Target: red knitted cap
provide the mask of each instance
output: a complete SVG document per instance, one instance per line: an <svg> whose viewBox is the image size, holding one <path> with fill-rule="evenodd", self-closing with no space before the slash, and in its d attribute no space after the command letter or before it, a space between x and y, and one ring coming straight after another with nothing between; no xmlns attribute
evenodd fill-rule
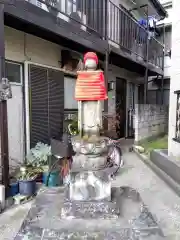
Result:
<svg viewBox="0 0 180 240"><path fill-rule="evenodd" d="M91 52L87 52L84 56L84 63L85 63L87 59L92 59L96 61L96 64L98 64L98 58L96 54L97 53Z"/></svg>

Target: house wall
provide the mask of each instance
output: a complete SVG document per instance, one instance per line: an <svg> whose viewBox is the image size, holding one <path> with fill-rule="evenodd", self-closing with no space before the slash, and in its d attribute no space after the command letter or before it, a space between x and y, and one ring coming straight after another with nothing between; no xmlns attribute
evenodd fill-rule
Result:
<svg viewBox="0 0 180 240"><path fill-rule="evenodd" d="M108 80L109 82L113 81L115 86L114 90L109 92L108 95L109 95L108 104L108 110L109 114L111 114L115 113L116 109L116 78L122 78L126 80L128 85L129 82L131 82L137 85L138 87L139 82L139 78L138 74L137 74L133 72L128 71L125 69L117 67L113 65L110 65L109 70ZM129 95L128 97L129 89L127 85L127 100L126 102L128 107L129 99ZM138 96L136 93L136 104L138 101Z"/></svg>
<svg viewBox="0 0 180 240"><path fill-rule="evenodd" d="M36 37L32 35L23 33L23 32L7 27L5 27L5 49L6 59L15 61L23 63L29 61L35 63L40 64L51 67L59 68L61 59L61 51L62 47L58 45ZM127 80L127 82L133 82L138 85L139 81L139 76L136 74L115 66L109 65L109 82L111 81L116 82L116 77L123 78ZM108 93L109 99L108 98L109 110L109 114L114 114L116 107L116 88L112 89L114 90ZM127 110L128 108L128 103L130 102L129 89L127 84ZM136 93L136 98L138 102L138 96ZM8 111L11 111L10 107ZM22 124L23 126L23 121ZM22 133L23 135L23 130Z"/></svg>
<svg viewBox="0 0 180 240"><path fill-rule="evenodd" d="M142 104L136 104L135 107L135 142L138 142L147 139L151 137L154 137L164 133L167 133L168 117L168 108L165 106L158 105Z"/></svg>
<svg viewBox="0 0 180 240"><path fill-rule="evenodd" d="M179 156L180 154L180 143L177 142L172 139L175 138L176 128L176 116L177 110L176 112L177 104L177 94L174 93L174 91L180 90L180 38L180 16L179 12L180 6L180 1L173 1L173 6L172 37L172 53L171 62L172 60L171 73L170 90L170 94L169 115L169 122L168 147L168 151L169 155Z"/></svg>
<svg viewBox="0 0 180 240"><path fill-rule="evenodd" d="M172 5L171 7L172 2L168 0L161 0L161 2L166 10L168 14L168 17L163 20L158 22L157 25L160 24L160 25L163 24L168 25L168 27L165 28L165 36L163 36L163 29L161 29L161 35L157 38L162 44L164 39L165 50L164 65L164 85L163 102L165 105L169 105L169 95L170 83L166 84L166 79L170 79L171 72L171 68L172 62L170 57L168 53L171 49L172 43L172 31L171 27L169 27L172 23ZM161 102L161 84L158 85L153 83L154 82L150 82L148 85L148 103L153 104L160 104ZM149 81L153 79L151 78L149 78Z"/></svg>
<svg viewBox="0 0 180 240"><path fill-rule="evenodd" d="M165 50L164 67L164 75L165 77L169 77L170 75L171 61L171 59L168 55L167 57L167 52L171 49L172 41L172 29L170 27L166 27L165 30L164 42L165 46ZM161 2L166 10L168 14L168 17L163 20L160 21L156 24L162 25L160 24L171 25L172 23L173 16L172 5L172 1L165 0L161 0ZM162 35L161 35L158 40L161 42L163 42L163 35ZM163 30L162 33L163 34Z"/></svg>
<svg viewBox="0 0 180 240"><path fill-rule="evenodd" d="M131 105L132 101L132 97L130 91L130 83L134 83L135 85L135 97L134 101L136 105L138 102L138 86L141 81L141 79L138 74L134 73L135 72L130 72L125 69L117 67L113 65L110 65L109 69L109 73L108 80L109 82L113 81L115 83L114 85L115 87L113 91L108 92L108 110L109 116L115 117L114 116L116 113L116 78L121 78L125 79L127 83L126 94L126 134L127 136L128 126L128 121L127 117L128 115L128 111ZM112 127L112 124L108 125Z"/></svg>
<svg viewBox="0 0 180 240"><path fill-rule="evenodd" d="M23 64L27 61L31 61L31 62L49 66L52 67L59 68L59 62L61 59L61 47L57 45L39 38L5 26L5 58L12 61L19 62ZM25 133L24 124L24 109L23 90L22 84L12 84L12 90L13 98L8 101L8 124L9 146L10 168L20 162L24 161L25 145L24 147L25 140L24 131Z"/></svg>
<svg viewBox="0 0 180 240"><path fill-rule="evenodd" d="M163 44L163 38L164 38L165 51L164 64L164 76L166 77L170 77L170 71L171 63L171 59L168 52L171 50L172 42L172 31L170 27L166 27L165 30L165 36L163 37L163 30L161 35L162 36L158 37L158 41L162 42Z"/></svg>
<svg viewBox="0 0 180 240"><path fill-rule="evenodd" d="M15 61L19 62L30 61L41 64L59 68L59 62L61 59L61 48L60 46L47 41L29 34L19 31L9 27L5 27L5 53L6 59Z"/></svg>

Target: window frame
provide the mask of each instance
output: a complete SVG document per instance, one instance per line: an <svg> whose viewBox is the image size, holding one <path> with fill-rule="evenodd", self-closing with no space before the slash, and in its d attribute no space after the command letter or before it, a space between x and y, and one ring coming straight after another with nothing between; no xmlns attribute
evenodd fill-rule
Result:
<svg viewBox="0 0 180 240"><path fill-rule="evenodd" d="M11 82L10 80L10 84L17 85L18 86L22 86L23 82L23 67L22 63L21 63L14 61L9 60L5 60L5 63L10 63L11 64L18 65L20 68L20 82ZM6 73L6 69L5 72L6 76L7 74Z"/></svg>
<svg viewBox="0 0 180 240"><path fill-rule="evenodd" d="M65 78L75 79L74 80L75 82L77 78L76 77L76 76L69 74L64 74L64 110L67 112L76 112L78 109L78 102L77 104L77 108L66 108L65 105L65 83L66 79Z"/></svg>

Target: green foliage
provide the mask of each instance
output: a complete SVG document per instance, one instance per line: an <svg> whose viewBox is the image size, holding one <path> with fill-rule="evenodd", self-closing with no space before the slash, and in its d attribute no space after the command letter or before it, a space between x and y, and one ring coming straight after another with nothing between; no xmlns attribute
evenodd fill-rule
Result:
<svg viewBox="0 0 180 240"><path fill-rule="evenodd" d="M50 156L51 156L51 146L48 145L40 142L38 142L34 148L32 148L26 158L27 160L27 164L34 167L39 167L43 166L48 165L48 161Z"/></svg>
<svg viewBox="0 0 180 240"><path fill-rule="evenodd" d="M37 178L38 174L42 172L42 169L40 168L35 168L26 166L22 166L20 169L19 173L17 174L16 179L21 180L33 180Z"/></svg>
<svg viewBox="0 0 180 240"><path fill-rule="evenodd" d="M77 135L79 133L78 126L78 120L77 119L73 119L69 125L68 126L69 133L72 135Z"/></svg>
<svg viewBox="0 0 180 240"><path fill-rule="evenodd" d="M166 134L165 136L157 138L157 139L149 141L145 141L141 143L141 145L145 150L145 151L147 154L151 152L152 150L157 149L167 149L168 147L168 137Z"/></svg>

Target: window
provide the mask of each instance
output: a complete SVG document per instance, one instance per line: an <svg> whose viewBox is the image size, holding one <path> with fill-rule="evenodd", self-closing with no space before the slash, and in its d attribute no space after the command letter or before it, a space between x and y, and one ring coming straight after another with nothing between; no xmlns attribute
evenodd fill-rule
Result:
<svg viewBox="0 0 180 240"><path fill-rule="evenodd" d="M21 65L16 63L6 61L5 66L6 76L11 83L17 83L21 84Z"/></svg>
<svg viewBox="0 0 180 240"><path fill-rule="evenodd" d="M75 89L76 79L71 77L64 77L64 108L67 109L78 109L78 103L75 99L74 97L75 95Z"/></svg>
<svg viewBox="0 0 180 240"><path fill-rule="evenodd" d="M71 14L72 12L76 12L77 10L77 9L76 5L77 7L76 3L77 5L76 0L69 0L67 1L68 3L67 7L68 5L68 13Z"/></svg>
<svg viewBox="0 0 180 240"><path fill-rule="evenodd" d="M176 91L173 93L177 94L177 100L176 115L176 124L175 139L176 141L180 142L180 91Z"/></svg>

